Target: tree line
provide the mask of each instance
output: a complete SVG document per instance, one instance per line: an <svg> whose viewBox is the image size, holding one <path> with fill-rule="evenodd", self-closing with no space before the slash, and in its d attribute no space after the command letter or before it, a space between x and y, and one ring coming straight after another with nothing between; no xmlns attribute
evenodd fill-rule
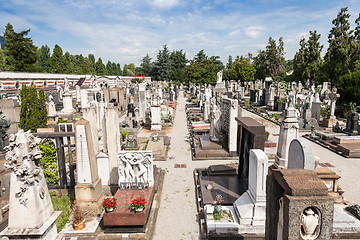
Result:
<svg viewBox="0 0 360 240"><path fill-rule="evenodd" d="M360 95L360 84L358 79L360 68L360 15L355 21L355 28L351 29L349 20L350 16L347 8L342 8L332 22L333 26L330 30L328 37L329 46L323 59L320 54L324 47L319 42L321 35L315 30L309 31L308 39L302 38L299 43L299 49L295 54L294 58L286 61L283 38L281 36L277 41L270 36L265 49L258 51L255 57L250 53L246 56L238 56L234 59L230 55L226 64L221 61L219 56L207 56L204 50L200 50L192 59L187 59L185 50L170 51L166 44L159 50L154 62L148 53L141 60L140 66L136 67L134 63L125 64L121 70L120 64L108 61L105 66L100 57L96 62L93 53L85 57L81 55L72 55L66 51L64 55L60 46L56 45L50 55L50 48L46 45L39 48L33 45L31 38L27 37L30 29L16 33L10 23L6 25L5 36L5 49L4 54L0 54L0 70L13 71L84 74L139 76L139 75L150 76L154 80L170 80L181 83L194 82L198 84L216 84L216 72L223 70L223 80L250 81L256 79L263 79L269 76L278 81L300 81L304 83L308 80L315 84L320 84L325 81L330 82L332 86L336 86L342 96L340 102L354 102L360 105L360 98L354 99L353 95ZM347 82L353 82L352 87Z"/></svg>

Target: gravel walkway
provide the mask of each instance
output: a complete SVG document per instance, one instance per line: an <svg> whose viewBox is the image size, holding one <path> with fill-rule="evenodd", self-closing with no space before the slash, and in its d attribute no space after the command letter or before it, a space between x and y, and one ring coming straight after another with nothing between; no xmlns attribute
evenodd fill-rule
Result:
<svg viewBox="0 0 360 240"><path fill-rule="evenodd" d="M155 165L166 170L160 205L154 235L154 239L158 240L167 239L187 239L200 239L200 233L196 203L195 192L195 187L193 174L194 168L204 168L214 164L230 163L235 161L217 161L213 160L201 161L192 161L190 147L188 140L188 135L185 110L185 99L180 91L173 129L169 135L171 138L171 143L167 161L161 162L155 162ZM174 168L175 163L180 164L186 164L187 168Z"/></svg>

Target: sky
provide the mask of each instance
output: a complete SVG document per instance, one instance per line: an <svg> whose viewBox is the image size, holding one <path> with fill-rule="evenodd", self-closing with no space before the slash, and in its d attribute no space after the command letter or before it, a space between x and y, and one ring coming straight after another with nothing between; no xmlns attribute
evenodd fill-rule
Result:
<svg viewBox="0 0 360 240"><path fill-rule="evenodd" d="M352 28L360 10L359 0L216 0L46 0L0 0L0 34L4 33L6 24L10 22L16 31L31 29L29 34L36 46L48 45L52 50L56 43L64 50L74 55L79 54L86 56L90 53L94 54L97 60L100 56L105 64L108 61L124 64L134 63L139 66L143 57L148 53L154 62L159 51L166 43L170 51L184 49L187 59L191 59L203 48L207 56L219 56L225 65L230 54L234 57L251 53L256 57L258 50L264 50L270 36L277 40L283 36L286 59L292 59L299 48L299 42L302 37L307 38L310 30L317 30L321 35L320 41L324 46L322 56L326 53L328 36L333 20L342 7L348 7Z"/></svg>

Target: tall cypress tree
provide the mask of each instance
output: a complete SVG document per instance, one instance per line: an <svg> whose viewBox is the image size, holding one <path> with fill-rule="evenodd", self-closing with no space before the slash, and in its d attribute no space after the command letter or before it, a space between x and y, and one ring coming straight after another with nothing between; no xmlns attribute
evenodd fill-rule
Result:
<svg viewBox="0 0 360 240"><path fill-rule="evenodd" d="M351 58L348 56L351 56L351 50L352 30L350 30L350 24L348 20L351 15L346 12L348 11L347 7L341 9L337 16L332 22L334 26L330 31L328 38L329 46L325 55L324 60L325 68L327 76L330 79L331 83L336 85L337 82L340 77L349 72L349 66Z"/></svg>
<svg viewBox="0 0 360 240"><path fill-rule="evenodd" d="M63 52L60 46L56 44L53 50L53 54L52 54L50 62L51 72L54 73L64 73L66 68L64 59Z"/></svg>
<svg viewBox="0 0 360 240"><path fill-rule="evenodd" d="M100 76L101 75L107 75L107 71L105 65L103 63L101 58L100 57L96 63L96 67L95 65L96 71L96 75Z"/></svg>

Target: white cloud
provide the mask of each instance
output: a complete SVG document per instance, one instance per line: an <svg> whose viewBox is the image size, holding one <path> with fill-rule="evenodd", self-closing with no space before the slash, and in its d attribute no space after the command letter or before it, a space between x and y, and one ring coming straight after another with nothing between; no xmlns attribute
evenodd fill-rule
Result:
<svg viewBox="0 0 360 240"><path fill-rule="evenodd" d="M179 0L149 0L149 3L155 6L155 7L164 8L171 8L177 6L179 4Z"/></svg>
<svg viewBox="0 0 360 240"><path fill-rule="evenodd" d="M251 26L245 29L245 34L250 37L254 39L258 38L261 35L262 31L264 28L263 26Z"/></svg>

